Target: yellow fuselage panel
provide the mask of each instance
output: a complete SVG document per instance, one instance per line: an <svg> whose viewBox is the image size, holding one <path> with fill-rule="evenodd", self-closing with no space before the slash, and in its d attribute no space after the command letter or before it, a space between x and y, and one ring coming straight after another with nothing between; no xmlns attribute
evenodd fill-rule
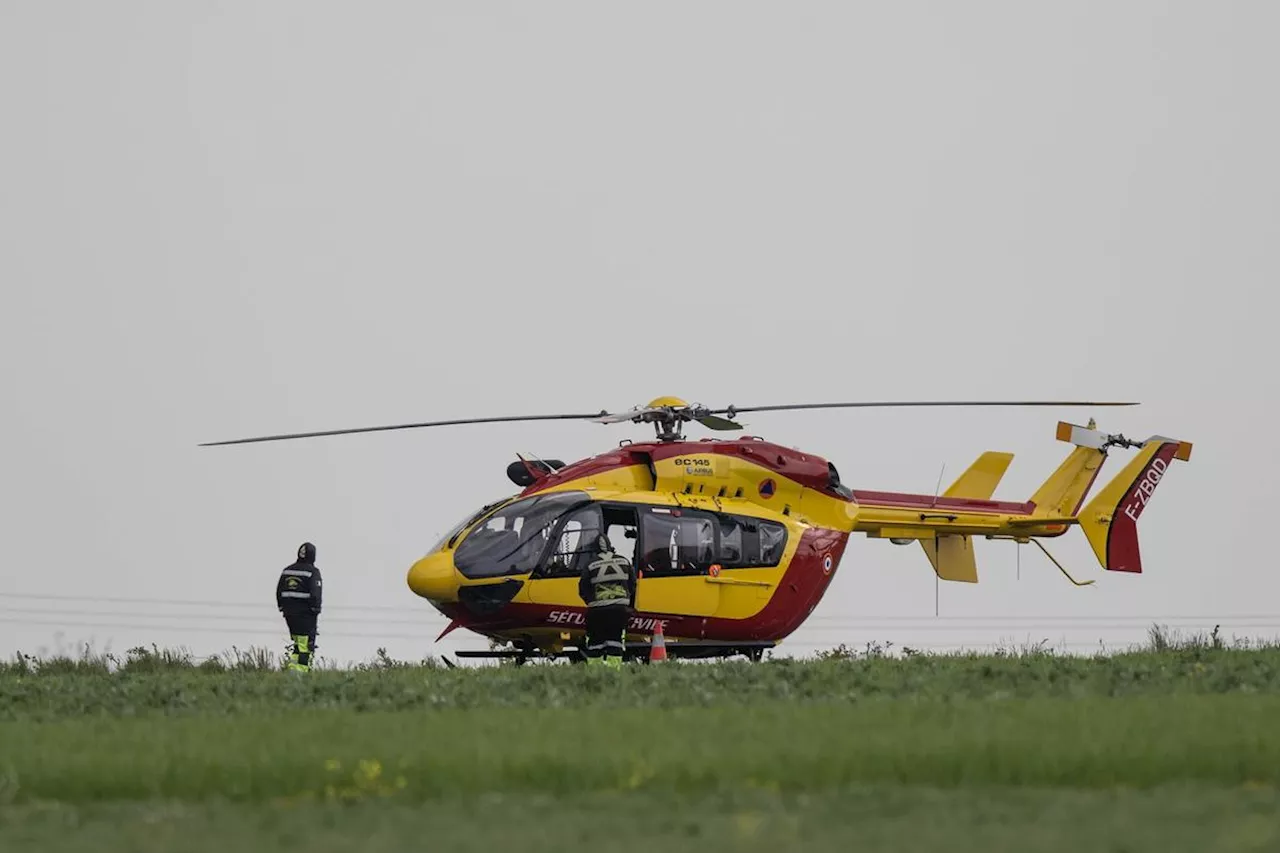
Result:
<svg viewBox="0 0 1280 853"><path fill-rule="evenodd" d="M716 578L705 575L671 576L643 576L638 579L636 610L648 614L663 614L728 619L746 619L757 615L769 601L796 552L804 528L800 525L788 522L788 540L778 567L723 569ZM516 598L517 602L568 607L583 607L576 577L536 579L524 574L519 578L527 581Z"/></svg>
<svg viewBox="0 0 1280 853"><path fill-rule="evenodd" d="M754 512L765 511L780 520L788 515L813 526L849 532L853 526L857 505L806 487L756 462L730 455L705 452L687 454L657 461L654 466L657 476L656 492L675 494L683 501L703 500L728 505L730 501L740 501Z"/></svg>

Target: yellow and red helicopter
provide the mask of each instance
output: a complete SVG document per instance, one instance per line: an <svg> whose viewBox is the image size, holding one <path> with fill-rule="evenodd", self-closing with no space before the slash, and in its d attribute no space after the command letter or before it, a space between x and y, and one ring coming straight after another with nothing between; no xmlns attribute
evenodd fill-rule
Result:
<svg viewBox="0 0 1280 853"><path fill-rule="evenodd" d="M521 491L475 511L445 534L407 573L408 587L451 620L437 640L460 626L511 647L459 652L463 657L568 657L582 660L586 610L576 591L579 573L597 536L603 534L639 572L635 610L628 629L628 657L645 657L659 622L671 657L722 657L742 654L754 661L797 629L821 601L854 532L900 545L919 544L940 580L976 584L978 575L973 544L977 537L1025 543L1060 536L1072 525L1081 526L1103 570L1140 573L1137 521L1173 460L1190 460L1191 443L1155 435L1140 442L1098 431L1092 419L1084 426L1059 421L1055 437L1074 448L1024 503L991 499L1014 455L985 451L944 491L936 495L857 490L843 483L835 465L823 457L746 435L729 440L685 438L682 425L693 421L715 431L742 430L736 416L749 412L889 406L1130 406L1128 402L1022 401L820 403L712 409L667 396L627 411L476 418L248 438L202 444L211 446L438 426L537 420L580 420L606 424L649 423L656 433L650 442L621 441L615 449L571 463L517 454L506 475ZM1138 453L1085 505L1085 499L1111 449L1136 448Z"/></svg>

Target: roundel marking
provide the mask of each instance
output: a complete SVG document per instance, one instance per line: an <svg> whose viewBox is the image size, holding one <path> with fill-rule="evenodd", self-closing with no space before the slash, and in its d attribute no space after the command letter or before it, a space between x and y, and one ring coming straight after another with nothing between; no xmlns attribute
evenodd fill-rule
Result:
<svg viewBox="0 0 1280 853"><path fill-rule="evenodd" d="M833 560L831 554L825 554L823 558L823 571L825 575L830 575L833 568Z"/></svg>

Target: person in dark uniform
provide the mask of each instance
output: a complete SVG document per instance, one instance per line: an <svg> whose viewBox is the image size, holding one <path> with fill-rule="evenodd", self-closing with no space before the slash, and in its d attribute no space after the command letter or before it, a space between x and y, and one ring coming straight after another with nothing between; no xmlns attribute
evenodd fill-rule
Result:
<svg viewBox="0 0 1280 853"><path fill-rule="evenodd" d="M584 566L579 579L579 594L586 606L587 650L587 664L601 664L617 667L621 666L625 650L626 629L632 612L636 593L636 574L632 563L614 551L607 537L597 536L594 558Z"/></svg>
<svg viewBox="0 0 1280 853"><path fill-rule="evenodd" d="M298 548L296 561L282 570L277 583L276 594L277 605L286 622L292 641L290 658L288 668L293 671L308 673L316 645L317 623L322 607L322 580L320 570L315 566L316 547L307 541Z"/></svg>

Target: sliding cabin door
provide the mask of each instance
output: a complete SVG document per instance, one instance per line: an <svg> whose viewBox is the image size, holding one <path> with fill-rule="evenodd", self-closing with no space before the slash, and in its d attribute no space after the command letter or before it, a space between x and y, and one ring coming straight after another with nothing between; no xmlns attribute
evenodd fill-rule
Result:
<svg viewBox="0 0 1280 853"><path fill-rule="evenodd" d="M714 616L719 606L721 591L719 584L709 582L709 571L716 558L716 519L708 513L677 507L640 506L637 557L638 583L637 610L651 615Z"/></svg>

